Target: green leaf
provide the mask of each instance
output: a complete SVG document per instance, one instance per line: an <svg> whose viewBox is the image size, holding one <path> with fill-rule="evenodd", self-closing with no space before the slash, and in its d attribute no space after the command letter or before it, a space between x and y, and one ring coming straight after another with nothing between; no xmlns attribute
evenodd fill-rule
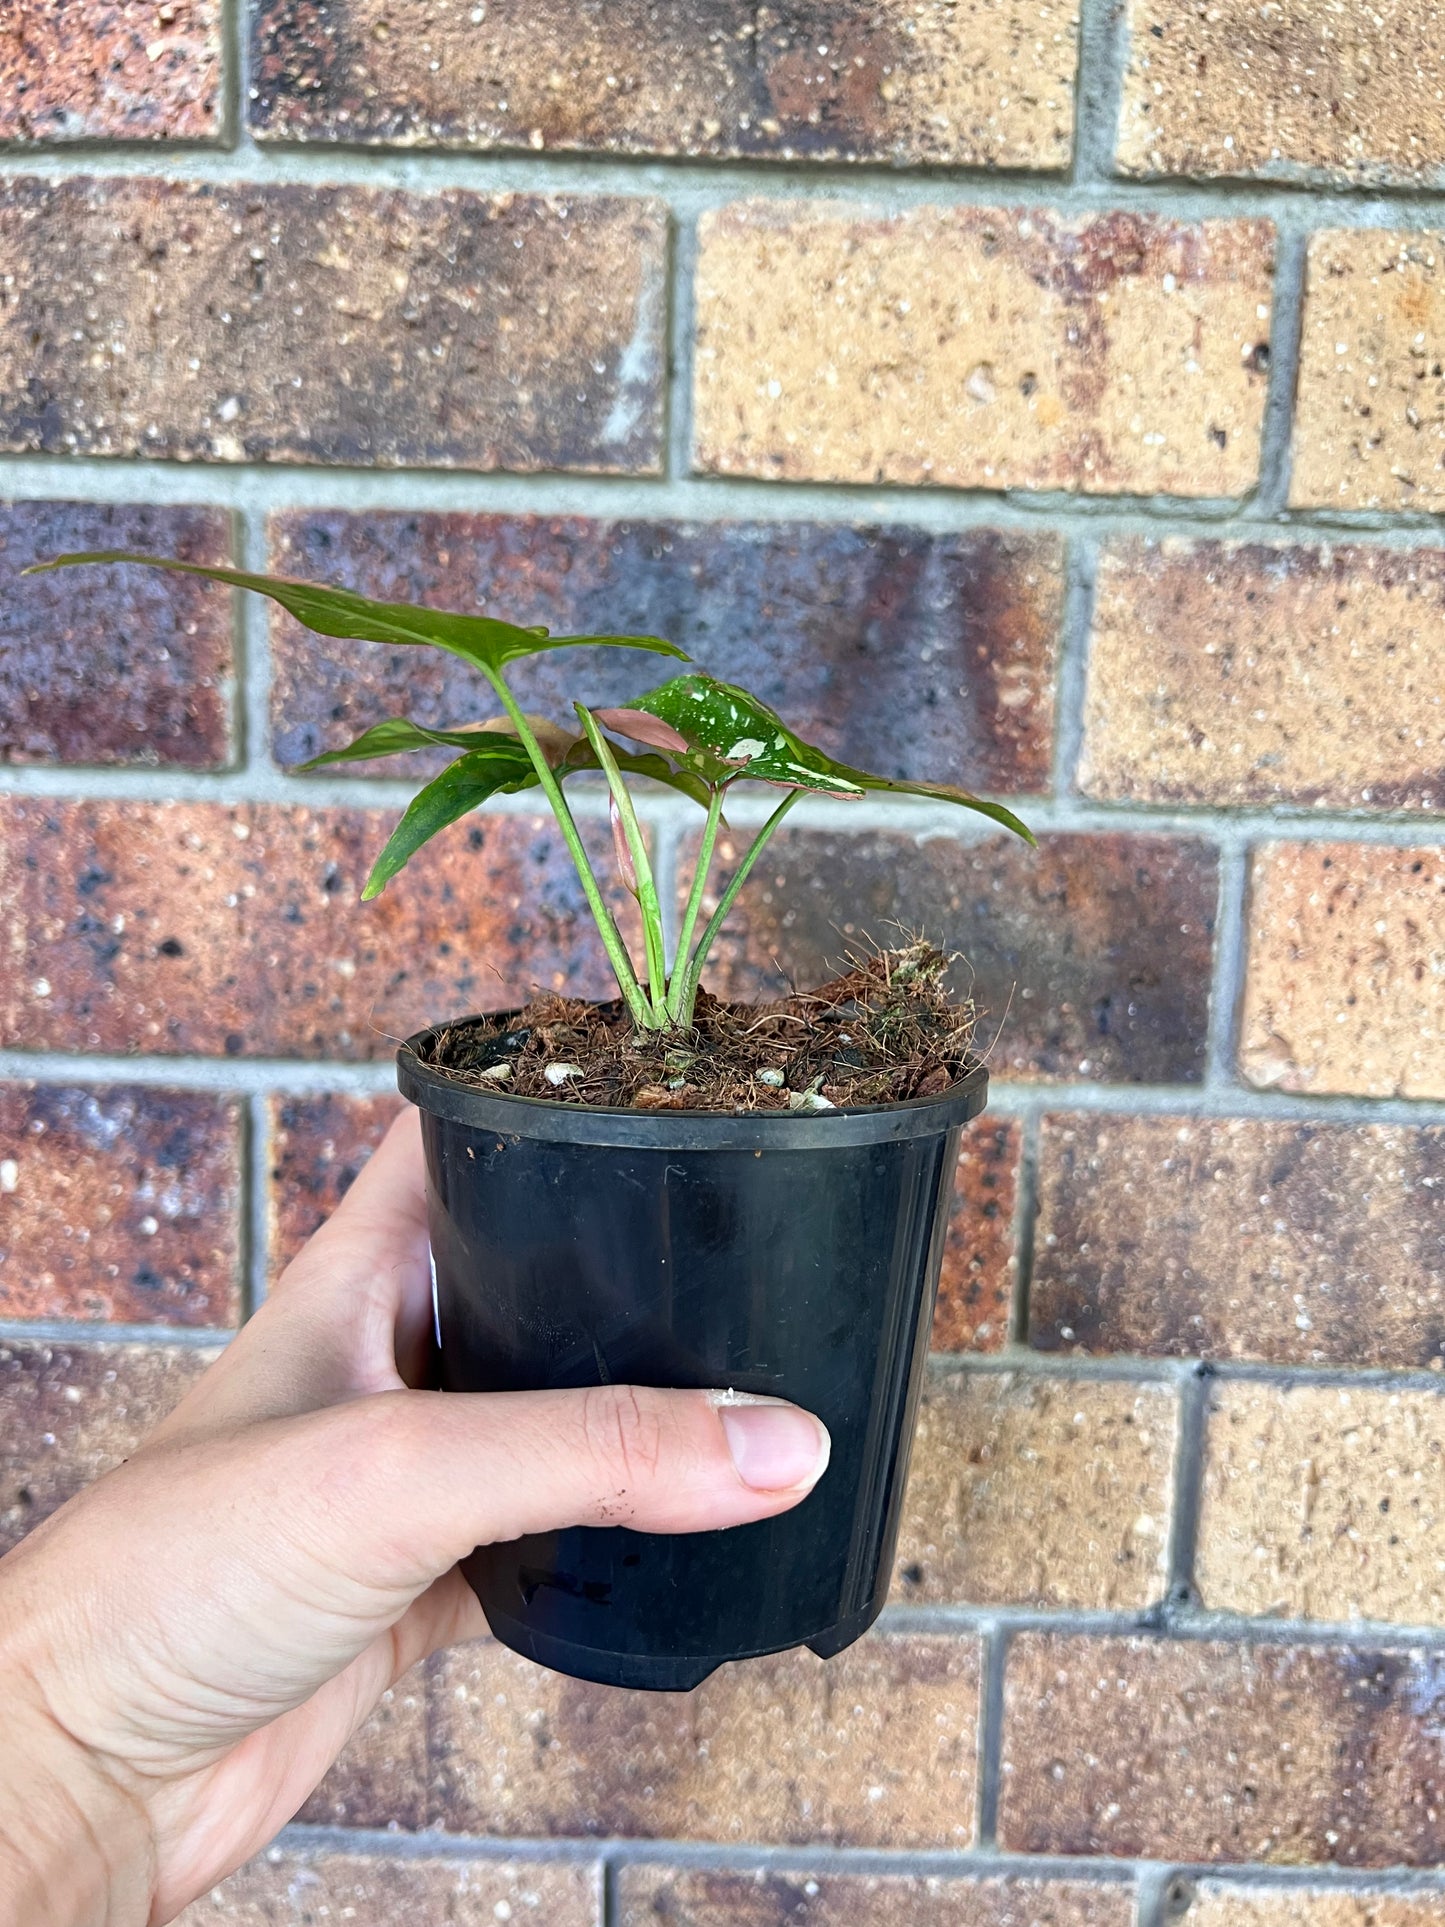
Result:
<svg viewBox="0 0 1445 1927"><path fill-rule="evenodd" d="M638 711L661 722L687 746L670 752L679 761L703 774L721 765L725 782L744 778L856 800L871 790L915 794L961 805L987 817L1033 843L1032 833L1011 811L954 786L885 778L843 764L791 732L772 709L740 688L698 673L675 678L620 709L598 712L609 726L637 738L636 728L628 726L628 711ZM656 733L644 733L643 740L661 740Z"/></svg>
<svg viewBox="0 0 1445 1927"><path fill-rule="evenodd" d="M524 749L515 739L499 738L457 759L414 797L375 863L362 892L363 901L375 898L418 850L437 833L499 792L519 791L536 782L536 776Z"/></svg>
<svg viewBox="0 0 1445 1927"><path fill-rule="evenodd" d="M480 732L477 726L451 730L430 728L403 718L389 718L371 727L347 746L322 753L293 768L304 773L325 766L384 757L437 746L475 750ZM522 761L530 771L530 762L514 734L509 738L516 746Z"/></svg>
<svg viewBox="0 0 1445 1927"><path fill-rule="evenodd" d="M416 605L375 601L348 590L322 587L281 576L265 575L119 551L67 554L27 569L27 574L86 564L126 563L192 574L268 596L314 632L332 637L407 645L434 645L492 672L514 660L559 647L589 645L637 648L687 661L686 652L663 638L648 636L551 636L545 628L524 628L490 617L439 611Z"/></svg>

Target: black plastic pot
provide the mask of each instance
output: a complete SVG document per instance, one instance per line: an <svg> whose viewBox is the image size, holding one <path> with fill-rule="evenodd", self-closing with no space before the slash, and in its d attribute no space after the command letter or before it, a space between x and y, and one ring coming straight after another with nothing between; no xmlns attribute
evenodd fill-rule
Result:
<svg viewBox="0 0 1445 1927"><path fill-rule="evenodd" d="M612 1111L492 1094L448 1079L419 1058L432 1032L399 1050L399 1089L422 1110L428 1176L441 1387L463 1392L592 1386L605 1382L732 1389L784 1397L822 1417L832 1436L831 1464L810 1497L781 1517L716 1533L663 1535L584 1527L480 1549L463 1566L498 1640L566 1675L628 1687L687 1691L722 1663L804 1644L828 1658L859 1638L881 1610L889 1580L962 1124L986 1105L987 1074L981 1067L939 1099L805 1116Z"/></svg>

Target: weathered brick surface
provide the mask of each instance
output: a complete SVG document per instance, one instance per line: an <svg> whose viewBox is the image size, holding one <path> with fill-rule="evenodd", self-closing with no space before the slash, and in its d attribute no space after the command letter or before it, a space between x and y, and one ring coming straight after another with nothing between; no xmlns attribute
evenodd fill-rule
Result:
<svg viewBox="0 0 1445 1927"><path fill-rule="evenodd" d="M419 1927L496 1927L497 1922L535 1923L535 1927L596 1927L601 1919L601 1873L593 1864L559 1865L439 1855L404 1859L323 1850L301 1851L272 1848L234 1874L180 1915L179 1927L313 1927L334 1921L361 1927L394 1927L408 1921Z"/></svg>
<svg viewBox="0 0 1445 1927"><path fill-rule="evenodd" d="M1438 185L1445 168L1445 65L1431 0L1351 0L1329 8L1291 0L1266 12L1244 0L1193 8L1170 0L1129 0L1129 51L1116 157L1120 171L1148 175L1249 176L1371 184Z"/></svg>
<svg viewBox="0 0 1445 1927"><path fill-rule="evenodd" d="M1180 222L1123 211L1073 221L1037 209L926 208L895 215L772 202L739 203L703 217L697 283L696 465L703 470L771 478L1218 496L1242 493L1254 483L1265 391L1273 230L1265 221Z"/></svg>
<svg viewBox="0 0 1445 1927"><path fill-rule="evenodd" d="M1022 1138L1017 1121L984 1116L965 1128L956 1174L932 1334L932 1348L940 1352L997 1351L1007 1342L1011 1301L1016 1277L1015 1214Z"/></svg>
<svg viewBox="0 0 1445 1927"><path fill-rule="evenodd" d="M1445 956L1445 853L1438 844L1411 848L1328 843L1280 844L1260 849L1252 864L1248 917L1249 943L1240 1062L1245 1076L1254 1084L1294 1091L1430 1098L1445 1096L1445 1003L1440 992Z"/></svg>
<svg viewBox="0 0 1445 1927"><path fill-rule="evenodd" d="M894 1597L900 1602L926 1604L980 1603L1118 1610L1143 1608L1163 1597L1166 1586L1176 1401L1172 1391L1129 1383L1055 1380L1028 1375L952 1372L931 1377L922 1400L897 1559Z"/></svg>
<svg viewBox="0 0 1445 1927"><path fill-rule="evenodd" d="M1005 1849L1193 1861L1334 1862L1362 1866L1437 1865L1445 1848L1445 1786L1438 1737L1445 1687L1436 1655L1404 1650L1084 1638L1029 1632L1012 1642L1007 1665L999 1837Z"/></svg>
<svg viewBox="0 0 1445 1927"><path fill-rule="evenodd" d="M254 23L252 126L263 137L664 154L939 163L1061 169L1070 156L1078 21L1065 0L997 0L983 8L884 0L864 12L839 4L783 4L761 13L736 0L697 9L680 0L581 11L556 0L490 0L486 7L441 12L428 0L334 0L320 20L309 0L260 0Z"/></svg>
<svg viewBox="0 0 1445 1927"><path fill-rule="evenodd" d="M56 1345L8 1340L0 1344L0 1553L6 1551L73 1494L127 1457L190 1389L215 1353L202 1347L125 1344Z"/></svg>
<svg viewBox="0 0 1445 1927"><path fill-rule="evenodd" d="M1267 1886L1208 1880L1199 1882L1179 1919L1190 1927L1435 1927L1445 1916L1445 1894L1438 1890L1406 1893L1369 1890Z"/></svg>
<svg viewBox="0 0 1445 1927"><path fill-rule="evenodd" d="M234 674L232 592L192 578L136 569L94 569L16 581L19 571L36 561L70 552L125 548L203 563L231 561L229 518L219 510L26 501L0 505L0 578L5 600L4 645L0 652L0 761L160 765L202 769L222 767L231 757L231 680Z"/></svg>
<svg viewBox="0 0 1445 1927"><path fill-rule="evenodd" d="M303 1824L420 1830L429 1824L432 1792L428 1738L428 1684L425 1666L417 1666L387 1691L296 1817Z"/></svg>
<svg viewBox="0 0 1445 1927"><path fill-rule="evenodd" d="M71 1318L202 1326L235 1324L240 1310L240 1117L236 1103L203 1093L115 1087L0 1084L0 1318Z"/></svg>
<svg viewBox="0 0 1445 1927"><path fill-rule="evenodd" d="M1414 1624L1445 1622L1445 1392L1245 1383L1216 1386L1208 1420L1196 1583L1206 1605L1223 1610L1343 1621L1359 1618Z"/></svg>
<svg viewBox="0 0 1445 1927"><path fill-rule="evenodd" d="M659 1919L686 1927L883 1927L1132 1927L1133 1893L1127 1885L1054 1879L798 1873L784 1869L749 1871L668 1868L643 1864L623 1867L618 1874L619 1927L653 1927Z"/></svg>
<svg viewBox="0 0 1445 1927"><path fill-rule="evenodd" d="M365 465L654 472L659 462L666 218L654 202L585 196L566 201L450 191L427 196L344 187L211 185L154 180L78 178L54 183L21 177L0 187L0 256L13 278L0 305L0 450L232 461L279 460Z"/></svg>
<svg viewBox="0 0 1445 1927"><path fill-rule="evenodd" d="M848 761L899 775L957 781L990 793L1040 791L1049 783L1056 653L1063 598L1063 550L1059 540L981 529L940 536L909 527L861 528L845 524L617 522L575 517L304 513L275 517L270 528L274 567L375 595L461 609L480 607L561 633L659 633L686 647L711 674L747 685L814 741ZM345 741L382 716L404 714L433 725L495 712L497 705L477 674L455 658L375 645L326 646L284 617L275 624L274 751L285 764ZM572 723L572 701L621 704L666 677L667 664L631 651L566 652L517 666L511 677L530 705ZM389 761L389 770L435 767L433 758Z"/></svg>
<svg viewBox="0 0 1445 1927"><path fill-rule="evenodd" d="M268 1199L269 1255L273 1276L285 1267L338 1204L402 1107L402 1099L390 1093L371 1096L326 1093L300 1096L273 1096L269 1109L270 1159Z"/></svg>
<svg viewBox="0 0 1445 1927"><path fill-rule="evenodd" d="M43 0L11 10L0 24L0 140L19 141L214 139L221 131L222 26L220 0Z"/></svg>
<svg viewBox="0 0 1445 1927"><path fill-rule="evenodd" d="M1235 1119L1069 1115L1043 1120L1030 1311L1030 1342L1046 1349L1260 1359L1299 1364L1420 1366L1445 1358L1445 1134L1437 1129Z"/></svg>
<svg viewBox="0 0 1445 1927"><path fill-rule="evenodd" d="M1434 233L1367 229L1322 232L1310 238L1289 498L1294 505L1345 509L1438 510L1445 502L1445 237Z"/></svg>
<svg viewBox="0 0 1445 1927"><path fill-rule="evenodd" d="M889 1847L966 1847L974 1838L980 1654L971 1636L873 1635L827 1664L804 1650L722 1669L690 1695L644 1694L592 1686L543 1671L489 1642L457 1649L437 1663L432 1740L439 1781L439 1820L450 1829L504 1835L619 1835L767 1843L820 1842Z"/></svg>
<svg viewBox="0 0 1445 1927"><path fill-rule="evenodd" d="M964 844L942 836L925 841L879 832L784 831L766 849L712 953L710 982L720 993L744 996L775 994L788 979L813 984L868 935L887 943L900 926L917 927L946 950L962 952L980 1013L981 1037L999 1037L988 1061L999 1076L1093 1078L1105 1081L1192 1081L1201 1075L1217 885L1216 858L1204 842L1111 834L1046 836L1037 852L1006 835ZM722 887L739 840L720 841L713 885Z"/></svg>
<svg viewBox="0 0 1445 1927"><path fill-rule="evenodd" d="M1216 542L1126 540L1109 546L1100 558L1090 659L1081 786L1092 795L1119 800L1235 805L1322 804L1344 808L1441 809L1445 799L1445 551Z"/></svg>
<svg viewBox="0 0 1445 1927"><path fill-rule="evenodd" d="M264 805L96 803L11 799L0 806L0 945L26 964L0 984L0 1039L30 1048L355 1058L390 1054L394 1038L445 1016L525 1001L532 984L606 996L610 978L571 861L553 825L536 818L480 818L454 826L420 853L380 899L362 905L358 890L397 813Z"/></svg>

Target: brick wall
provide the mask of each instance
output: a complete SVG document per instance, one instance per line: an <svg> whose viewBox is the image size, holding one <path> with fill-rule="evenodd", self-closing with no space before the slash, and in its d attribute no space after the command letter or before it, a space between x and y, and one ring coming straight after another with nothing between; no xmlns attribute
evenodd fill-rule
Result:
<svg viewBox="0 0 1445 1927"><path fill-rule="evenodd" d="M687 1703L587 1690L484 1646L444 1656L393 1694L281 1844L197 1913L207 1921L392 1920L1023 1927L1422 1927L1445 1912L1445 1407L1445 550L1434 518L1445 506L1445 55L1425 0L1254 1L954 0L583 7L541 0L51 0L0 22L0 750L7 762L0 848L0 1525L7 1543L120 1453L183 1388L353 1176L391 1113L389 1040L422 1020L554 983L598 993L607 981L556 836L523 807L459 826L365 910L356 885L405 792L389 773L298 780L285 767L403 703L429 721L476 700L458 668L356 646L325 662L291 625L208 587L138 577L13 579L34 555L102 544L244 560L460 606L484 594L520 620L667 630L853 755L886 736L898 771L969 776L1039 826L1038 855L919 805L811 808L751 885L717 971L738 992L818 969L843 939L905 917L968 953L997 1038L993 1106L968 1138L895 1592L882 1629L830 1667L796 1655L719 1675ZM648 804L664 877L693 829L682 810ZM593 697L625 694L631 670L589 668Z"/></svg>

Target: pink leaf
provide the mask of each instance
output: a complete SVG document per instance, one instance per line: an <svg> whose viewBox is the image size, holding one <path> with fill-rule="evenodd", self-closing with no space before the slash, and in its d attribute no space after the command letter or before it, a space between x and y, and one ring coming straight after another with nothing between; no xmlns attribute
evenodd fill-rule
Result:
<svg viewBox="0 0 1445 1927"><path fill-rule="evenodd" d="M628 891L635 897L639 895L637 877L620 812L615 797L610 802L610 820L616 860L621 878Z"/></svg>
<svg viewBox="0 0 1445 1927"><path fill-rule="evenodd" d="M623 708L611 709L596 709L592 713L601 725L629 738L674 754L685 753L689 747L687 739L671 725L645 711Z"/></svg>

